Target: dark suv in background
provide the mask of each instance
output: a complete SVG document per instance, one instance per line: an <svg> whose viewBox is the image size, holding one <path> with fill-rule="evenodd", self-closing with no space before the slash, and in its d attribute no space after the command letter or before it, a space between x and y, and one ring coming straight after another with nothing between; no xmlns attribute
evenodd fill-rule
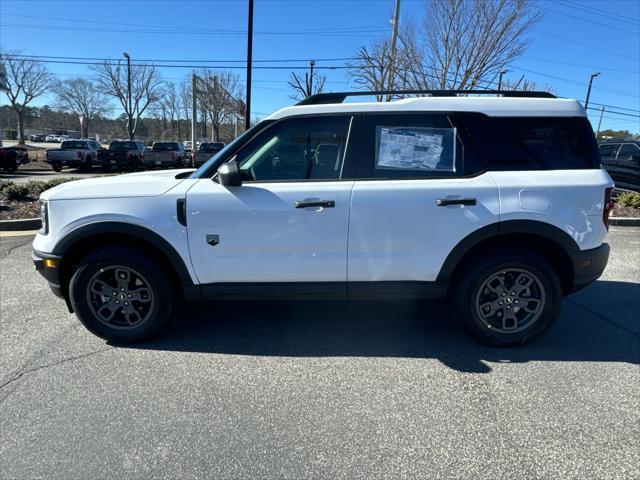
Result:
<svg viewBox="0 0 640 480"><path fill-rule="evenodd" d="M102 149L97 152L97 157L101 163L103 171L120 170L135 170L139 168L141 164L142 153L145 148L144 143L139 141L112 141L107 149Z"/></svg>
<svg viewBox="0 0 640 480"><path fill-rule="evenodd" d="M599 148L602 165L608 172L615 184L616 188L631 190L640 192L640 141L611 140L599 144Z"/></svg>

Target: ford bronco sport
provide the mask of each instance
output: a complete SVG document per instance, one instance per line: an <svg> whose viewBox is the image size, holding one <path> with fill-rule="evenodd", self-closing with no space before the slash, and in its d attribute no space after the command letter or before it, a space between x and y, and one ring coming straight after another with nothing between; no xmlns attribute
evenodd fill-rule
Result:
<svg viewBox="0 0 640 480"><path fill-rule="evenodd" d="M582 106L576 101L538 92L413 91L423 96L382 103L343 103L348 93L319 94L275 113L237 138L198 170L134 173L112 178L96 178L63 184L41 194L43 227L33 242L33 261L54 290L92 333L115 342L143 340L166 323L178 298L196 302L230 299L391 299L409 301L449 298L455 315L477 339L493 345L515 345L530 340L548 328L558 313L562 298L598 279L608 261L609 247L603 241L607 232L613 182L600 165L597 143Z"/></svg>

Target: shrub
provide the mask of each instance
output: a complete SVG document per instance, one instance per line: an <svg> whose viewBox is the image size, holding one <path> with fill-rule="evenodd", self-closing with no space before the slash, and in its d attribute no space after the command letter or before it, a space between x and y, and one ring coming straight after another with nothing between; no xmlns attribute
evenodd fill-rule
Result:
<svg viewBox="0 0 640 480"><path fill-rule="evenodd" d="M640 193L632 192L628 191L624 191L617 196L616 202L618 206L636 208L640 208Z"/></svg>
<svg viewBox="0 0 640 480"><path fill-rule="evenodd" d="M15 185L15 183L11 181L0 181L0 195L4 196L3 195L3 193L5 189L13 185Z"/></svg>
<svg viewBox="0 0 640 480"><path fill-rule="evenodd" d="M19 201L23 200L30 195L30 189L28 185L22 184L14 184L6 186L2 189L2 196L10 200L15 200Z"/></svg>
<svg viewBox="0 0 640 480"><path fill-rule="evenodd" d="M77 180L77 178L72 177L70 178L59 178L50 180L45 182L37 180L31 180L28 182L28 186L32 194L37 197L43 192L49 189L69 181Z"/></svg>

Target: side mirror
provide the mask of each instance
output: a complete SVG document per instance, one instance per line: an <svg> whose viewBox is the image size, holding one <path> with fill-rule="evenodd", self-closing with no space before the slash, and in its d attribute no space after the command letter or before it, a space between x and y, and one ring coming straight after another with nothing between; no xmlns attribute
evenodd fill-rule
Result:
<svg viewBox="0 0 640 480"><path fill-rule="evenodd" d="M242 185L242 177L238 165L236 161L232 160L232 161L222 164L218 169L218 177L221 185L228 187L234 187Z"/></svg>

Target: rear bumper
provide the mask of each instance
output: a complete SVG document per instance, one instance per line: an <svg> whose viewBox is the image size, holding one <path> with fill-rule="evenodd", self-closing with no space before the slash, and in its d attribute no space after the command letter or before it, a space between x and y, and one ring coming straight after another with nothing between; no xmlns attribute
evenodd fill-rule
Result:
<svg viewBox="0 0 640 480"><path fill-rule="evenodd" d="M604 242L601 246L594 249L575 252L571 254L574 272L574 276L572 292L575 292L587 286L599 278L602 274L607 264L610 251L610 246Z"/></svg>

